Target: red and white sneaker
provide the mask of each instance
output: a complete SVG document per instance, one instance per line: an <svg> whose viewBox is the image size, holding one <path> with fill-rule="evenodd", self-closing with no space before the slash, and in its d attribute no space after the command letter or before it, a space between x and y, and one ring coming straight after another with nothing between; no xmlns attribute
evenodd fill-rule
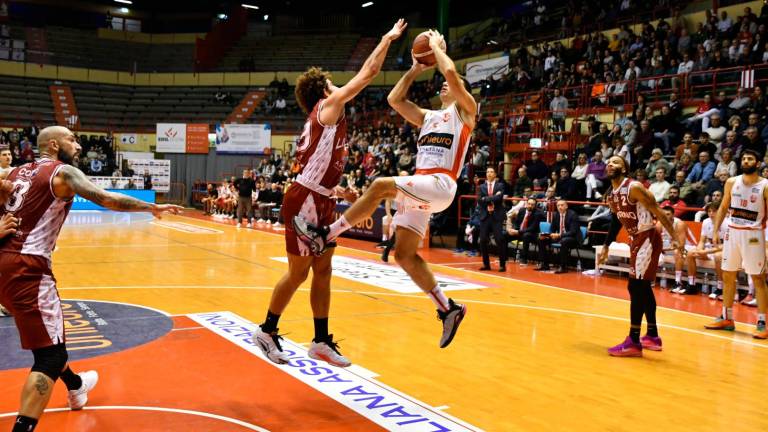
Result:
<svg viewBox="0 0 768 432"><path fill-rule="evenodd" d="M71 410L80 410L87 404L88 398L88 394L97 384L99 377L97 371L87 371L78 374L83 382L80 389L68 391L67 397L69 406Z"/></svg>
<svg viewBox="0 0 768 432"><path fill-rule="evenodd" d="M339 352L339 345L333 341L333 335L328 335L328 337L324 340L319 341L313 340L308 351L308 356L311 358L324 361L336 367L347 367L351 365L351 362Z"/></svg>

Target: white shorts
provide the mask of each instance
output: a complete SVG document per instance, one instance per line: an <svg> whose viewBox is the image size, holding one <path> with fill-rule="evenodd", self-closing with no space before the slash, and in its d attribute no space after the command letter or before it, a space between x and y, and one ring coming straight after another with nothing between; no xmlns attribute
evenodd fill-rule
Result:
<svg viewBox="0 0 768 432"><path fill-rule="evenodd" d="M663 264L665 260L665 257L670 256L674 257L675 253L675 250L668 250L662 252L659 257L659 265ZM687 252L693 251L696 247L697 246L687 244L683 246ZM664 247L669 247L668 245L664 245Z"/></svg>
<svg viewBox="0 0 768 432"><path fill-rule="evenodd" d="M424 237L428 227L431 214L438 213L449 207L453 200L458 186L449 175L439 174L420 175L393 177L398 191L395 200L397 204L397 210L392 221L392 229L397 226L409 229Z"/></svg>
<svg viewBox="0 0 768 432"><path fill-rule="evenodd" d="M765 246L765 238L762 230L745 230L728 227L725 232L725 236L723 240L723 250L721 267L723 271L735 272L742 268L748 275L759 275L764 273L766 257Z"/></svg>

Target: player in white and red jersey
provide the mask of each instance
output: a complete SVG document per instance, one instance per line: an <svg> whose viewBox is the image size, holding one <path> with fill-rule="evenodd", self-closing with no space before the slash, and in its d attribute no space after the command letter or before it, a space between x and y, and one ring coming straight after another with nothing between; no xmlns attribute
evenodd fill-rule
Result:
<svg viewBox="0 0 768 432"><path fill-rule="evenodd" d="M38 136L38 145L42 159L16 168L8 174L0 174L3 192L10 184L10 193L0 193L0 238L4 231L9 234L0 240L0 302L8 308L13 315L20 337L22 348L33 351L34 363L22 391L21 404L13 431L33 431L49 400L56 380L61 376L68 390L68 401L71 409L78 410L86 404L89 392L96 384L99 375L93 370L76 375L68 366L63 315L55 280L51 268L51 257L59 233L76 194L109 209L119 211L150 211L157 215L166 210L177 214L181 207L146 203L124 195L108 192L98 188L79 170L73 165L81 149L73 133L64 127L54 126L43 129ZM15 220L11 230L7 229L8 220Z"/></svg>
<svg viewBox="0 0 768 432"><path fill-rule="evenodd" d="M719 240L719 230L727 216L728 220L723 241L722 268L724 285L722 314L712 323L706 326L706 329L735 331L735 323L733 319L733 306L736 289L736 281L737 271L741 268L752 277L755 287L758 311L756 331L752 336L759 339L768 339L766 327L766 309L768 305L765 277L766 255L764 231L766 227L768 196L768 179L758 177L759 156L755 151L748 149L741 153L741 169L743 174L727 180L724 189L724 196L714 222L713 243L717 244Z"/></svg>
<svg viewBox="0 0 768 432"><path fill-rule="evenodd" d="M663 212L672 223L675 233L675 238L671 237L666 231L662 231L662 253L659 259L659 265L662 266L666 255L674 257L675 279L675 285L671 292L679 294L686 294L690 295L698 293L695 284L684 284L682 278L683 268L687 257L682 256L679 249L673 247L673 239L679 245L684 245L686 251L692 251L696 246L697 242L693 233L684 221L674 216L674 207L668 205L662 207Z"/></svg>
<svg viewBox="0 0 768 432"><path fill-rule="evenodd" d="M454 63L440 47L444 43L442 35L435 31L429 31L429 43L436 58L438 70L446 77L440 92L441 110L425 110L407 99L408 89L419 74L430 68L413 60L413 66L399 81L387 97L390 105L409 122L421 128L416 159L416 175L395 177L377 178L366 192L337 221L330 225L316 224L301 218L294 219L294 227L304 241L317 253L322 253L326 246L342 233L371 215L383 199L394 199L397 203L397 211L391 223L396 228L395 255L398 263L418 286L432 299L438 309L438 315L443 323L443 333L439 342L442 348L448 346L466 312L466 306L455 303L444 294L426 263L417 253L418 246L426 232L431 214L443 211L452 204L457 188L456 181L465 158L471 133L474 128L477 106L466 81L457 73Z"/></svg>
<svg viewBox="0 0 768 432"><path fill-rule="evenodd" d="M346 103L350 101L368 85L380 71L390 44L400 36L406 27L405 21L400 19L382 39L370 55L358 73L344 86L338 88L332 84L329 73L315 67L310 68L297 79L295 91L297 102L308 117L296 149L296 157L300 167L299 174L284 196L281 212L286 225L285 239L288 258L288 271L277 284L273 291L266 319L254 333L253 341L264 353L269 360L279 364L289 363L288 355L282 351L278 331L278 321L298 287L307 279L310 268L313 272L310 300L314 319L315 335L308 351L309 356L339 367L350 366L350 361L342 355L328 330L328 320L330 305L330 283L332 270L331 263L334 245L329 245L331 251L321 256L314 255L306 245L299 240L291 222L297 215L315 224L330 224L333 220L336 202L334 196L348 192L338 187L346 160L347 119L344 115Z"/></svg>
<svg viewBox="0 0 768 432"><path fill-rule="evenodd" d="M652 193L639 182L627 177L630 165L620 156L614 156L609 159L606 169L607 177L611 180L612 188L606 199L613 214L609 232L598 259L598 264L603 264L607 259L610 245L616 238L623 225L631 239L630 269L628 287L630 298L630 328L629 335L622 343L608 349L608 355L622 357L641 357L643 349L662 351L662 342L658 334L656 322L656 303L651 284L655 281L659 255L662 251L662 237L653 220L654 215L672 237L672 247L679 250L680 255L685 257L685 248L677 243L674 228L670 219L660 209ZM644 314L647 322L647 334L641 338L640 333Z"/></svg>

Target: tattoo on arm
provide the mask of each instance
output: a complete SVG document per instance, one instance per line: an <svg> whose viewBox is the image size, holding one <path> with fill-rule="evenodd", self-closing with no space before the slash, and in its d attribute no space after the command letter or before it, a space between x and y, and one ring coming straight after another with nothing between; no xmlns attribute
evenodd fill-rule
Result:
<svg viewBox="0 0 768 432"><path fill-rule="evenodd" d="M71 166L64 166L61 170L61 174L66 184L77 194L86 199L111 210L122 211L152 211L152 204L122 194L110 192L102 189L93 184L85 175L81 170Z"/></svg>
<svg viewBox="0 0 768 432"><path fill-rule="evenodd" d="M44 396L49 392L50 386L47 380L43 374L38 374L34 385L36 389L40 396Z"/></svg>

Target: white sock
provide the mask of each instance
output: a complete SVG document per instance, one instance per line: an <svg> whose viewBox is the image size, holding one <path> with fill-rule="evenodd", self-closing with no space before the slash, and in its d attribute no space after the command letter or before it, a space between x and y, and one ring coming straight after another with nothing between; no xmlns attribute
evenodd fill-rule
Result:
<svg viewBox="0 0 768 432"><path fill-rule="evenodd" d="M327 241L331 241L340 236L344 232L353 227L347 222L346 218L342 215L342 216L329 226L330 231L327 237Z"/></svg>
<svg viewBox="0 0 768 432"><path fill-rule="evenodd" d="M675 271L675 279L676 283L680 283L682 279L682 271Z"/></svg>
<svg viewBox="0 0 768 432"><path fill-rule="evenodd" d="M688 282L691 286L695 285L695 276L688 276Z"/></svg>
<svg viewBox="0 0 768 432"><path fill-rule="evenodd" d="M760 321L765 322L766 320L766 314L764 314L758 313L757 317L757 321L760 322Z"/></svg>
<svg viewBox="0 0 768 432"><path fill-rule="evenodd" d="M439 286L435 286L431 291L427 293L427 294L440 311L445 312L449 311L449 301L447 297Z"/></svg>
<svg viewBox="0 0 768 432"><path fill-rule="evenodd" d="M724 319L733 320L733 308L723 307L723 317Z"/></svg>
<svg viewBox="0 0 768 432"><path fill-rule="evenodd" d="M748 276L748 292L749 294L754 296L754 289L755 291L753 278L752 276Z"/></svg>

